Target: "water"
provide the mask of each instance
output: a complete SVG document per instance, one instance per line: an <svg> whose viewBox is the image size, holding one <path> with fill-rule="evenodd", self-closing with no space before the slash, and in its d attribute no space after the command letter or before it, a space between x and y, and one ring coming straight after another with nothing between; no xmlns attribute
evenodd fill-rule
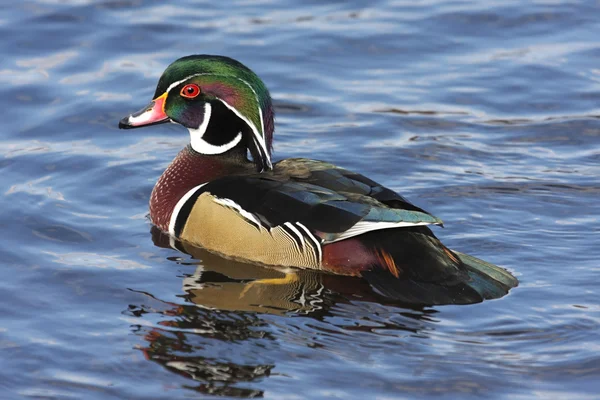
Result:
<svg viewBox="0 0 600 400"><path fill-rule="evenodd" d="M598 3L593 1L330 1L163 2L159 0L32 0L0 4L2 112L0 226L0 392L3 399L32 398L67 399L230 397L301 398L598 398L600 371L600 252L598 244L600 199L600 57ZM155 181L189 136L177 125L125 132L117 130L118 119L148 103L162 70L174 59L193 53L223 54L239 59L257 72L271 90L277 110L275 157L305 156L332 161L386 184L443 219L447 228L435 231L448 246L509 268L522 283L505 298L469 306L446 306L410 309L382 302L360 280L307 273L300 278L304 302L281 302L276 292L252 280L282 278L278 271L242 267L207 254L186 255L164 247L164 238L151 233L146 204Z"/></svg>

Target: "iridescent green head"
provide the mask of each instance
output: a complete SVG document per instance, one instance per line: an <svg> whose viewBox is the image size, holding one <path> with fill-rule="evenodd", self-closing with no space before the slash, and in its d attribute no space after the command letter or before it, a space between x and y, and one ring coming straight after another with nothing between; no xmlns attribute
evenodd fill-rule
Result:
<svg viewBox="0 0 600 400"><path fill-rule="evenodd" d="M167 122L173 122L183 125L190 131L192 148L200 153L209 154L220 154L242 145L249 149L259 170L271 169L271 153L274 124L274 116L270 95L264 84L257 75L241 63L228 57L207 55L193 55L178 59L167 67L159 80L152 103L144 109L125 118L119 124L119 128L133 128Z"/></svg>

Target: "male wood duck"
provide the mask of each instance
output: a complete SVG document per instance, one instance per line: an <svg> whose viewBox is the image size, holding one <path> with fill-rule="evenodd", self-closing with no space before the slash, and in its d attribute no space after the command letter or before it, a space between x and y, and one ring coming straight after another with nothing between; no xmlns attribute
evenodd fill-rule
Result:
<svg viewBox="0 0 600 400"><path fill-rule="evenodd" d="M171 122L185 126L190 134L190 144L180 152L158 180L150 197L150 219L159 229L186 244L200 247L232 259L271 266L307 268L338 274L364 277L381 295L403 302L423 304L473 303L488 299L501 297L518 284L517 280L504 269L447 248L435 236L429 226L442 224L441 220L411 203L395 192L361 175L322 161L300 158L286 159L273 163L271 157L274 123L274 114L270 93L257 75L241 63L228 57L208 55L193 55L181 58L169 65L160 78L152 102L141 110L122 119L118 127L128 129Z"/></svg>

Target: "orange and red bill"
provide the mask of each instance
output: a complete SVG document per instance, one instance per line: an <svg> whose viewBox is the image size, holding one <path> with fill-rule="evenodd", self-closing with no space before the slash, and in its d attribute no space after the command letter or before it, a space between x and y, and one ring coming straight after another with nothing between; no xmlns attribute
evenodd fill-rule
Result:
<svg viewBox="0 0 600 400"><path fill-rule="evenodd" d="M164 111L164 107L167 96L167 93L164 94L156 98L147 106L143 108L143 109L124 118L119 123L119 129L128 129L159 124L169 122L171 121Z"/></svg>

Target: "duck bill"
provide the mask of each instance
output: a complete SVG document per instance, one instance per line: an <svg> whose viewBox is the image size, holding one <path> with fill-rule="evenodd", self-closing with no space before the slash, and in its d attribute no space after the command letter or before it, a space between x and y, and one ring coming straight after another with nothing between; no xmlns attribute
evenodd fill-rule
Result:
<svg viewBox="0 0 600 400"><path fill-rule="evenodd" d="M161 124L171 121L164 111L164 107L167 95L165 92L164 94L156 98L147 106L141 110L122 119L119 123L119 129L131 129L146 126Z"/></svg>

